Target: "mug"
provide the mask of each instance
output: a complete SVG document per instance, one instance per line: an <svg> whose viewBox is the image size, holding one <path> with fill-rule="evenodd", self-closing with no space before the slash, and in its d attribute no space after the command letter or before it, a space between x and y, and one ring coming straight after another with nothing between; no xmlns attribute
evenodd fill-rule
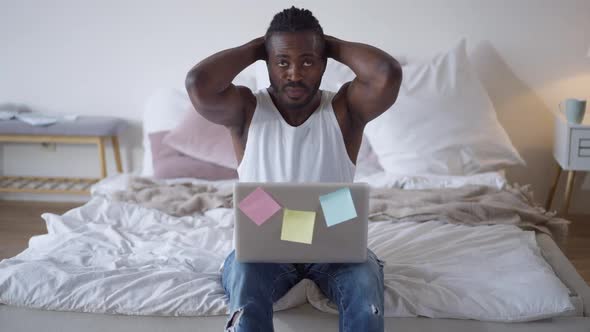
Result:
<svg viewBox="0 0 590 332"><path fill-rule="evenodd" d="M582 123L584 117L586 105L586 100L581 100L570 98L565 100L565 108L566 109L562 110L561 103L559 103L559 108L561 112L564 112L568 122L579 124Z"/></svg>

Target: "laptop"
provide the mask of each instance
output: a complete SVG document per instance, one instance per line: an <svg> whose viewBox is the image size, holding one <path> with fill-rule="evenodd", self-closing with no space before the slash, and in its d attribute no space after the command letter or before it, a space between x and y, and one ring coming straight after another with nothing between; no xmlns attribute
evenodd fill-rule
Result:
<svg viewBox="0 0 590 332"><path fill-rule="evenodd" d="M369 186L365 183L255 183L237 182L234 187L234 203L235 217L234 240L237 261L242 262L296 263L355 263L367 261L367 242L369 199Z"/></svg>

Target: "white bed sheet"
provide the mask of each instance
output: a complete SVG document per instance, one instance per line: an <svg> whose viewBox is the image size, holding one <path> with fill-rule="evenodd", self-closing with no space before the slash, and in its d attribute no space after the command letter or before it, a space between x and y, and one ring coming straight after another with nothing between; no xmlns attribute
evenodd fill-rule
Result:
<svg viewBox="0 0 590 332"><path fill-rule="evenodd" d="M355 182L365 182L374 187L413 189L453 188L456 188L467 185L482 185L500 189L505 188L507 181L503 171L499 172L488 172L465 176L459 175L413 175L395 174L384 171L371 171L362 173L357 172L355 178Z"/></svg>
<svg viewBox="0 0 590 332"><path fill-rule="evenodd" d="M105 179L93 189L94 196L88 203L61 216L47 213L43 215L49 234L36 236L29 241L29 248L17 256L0 262L0 303L51 310L144 315L196 316L226 314L227 308L218 268L232 248L233 214L231 209L211 209L201 216L174 217L133 204L111 201L104 196L109 191L126 188L126 175ZM495 321L524 321L574 313L568 291L542 257L532 232L523 231L513 226L499 225L474 227L444 224L437 221L421 223L393 223L385 221L369 224L369 247L385 262L385 317L426 316L436 318L456 318ZM312 282L304 280L275 305L276 310L292 307L308 301L319 310L336 313L335 309ZM216 182L220 186L232 185L231 181ZM181 182L189 179L177 179L169 182Z"/></svg>

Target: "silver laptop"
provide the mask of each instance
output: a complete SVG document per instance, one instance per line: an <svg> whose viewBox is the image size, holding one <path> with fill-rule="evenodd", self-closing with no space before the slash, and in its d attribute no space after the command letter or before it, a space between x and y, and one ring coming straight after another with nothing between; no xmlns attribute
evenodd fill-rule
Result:
<svg viewBox="0 0 590 332"><path fill-rule="evenodd" d="M364 262L367 257L367 242L369 199L369 186L365 183L253 183L237 182L234 188L234 200L235 220L234 239L236 258L239 262L310 263L347 263Z"/></svg>

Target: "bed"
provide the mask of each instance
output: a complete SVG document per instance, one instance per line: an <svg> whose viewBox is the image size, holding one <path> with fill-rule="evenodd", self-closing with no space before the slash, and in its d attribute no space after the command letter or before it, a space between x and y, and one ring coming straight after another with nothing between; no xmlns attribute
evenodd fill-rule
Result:
<svg viewBox="0 0 590 332"><path fill-rule="evenodd" d="M428 64L404 66L405 87L398 108L372 125L359 154L356 181L369 183L373 191L404 197L404 204L416 208L401 216L399 207L376 204L394 196L375 197L372 205L385 207L371 217L368 246L385 262L385 326L388 331L590 331L590 289L561 251L553 238L562 220L536 207L526 187L512 186L505 178L503 167L524 163L495 119L489 100L479 101L481 93L463 65L465 46L460 43ZM144 112L144 168L141 174L123 174L107 178L94 185L89 202L62 215L43 214L49 233L31 238L27 250L0 263L0 331L30 331L38 329L52 331L220 331L226 322L227 303L220 281L219 267L232 248L233 216L232 203L227 194L235 181L235 161L222 152L229 149L219 131L198 119L183 93L175 92L151 101ZM336 309L311 281L303 280L275 304L275 327L277 331L338 331ZM350 78L351 73L333 64L324 83L332 90ZM447 213L439 209L441 200L452 206L461 201L472 212L463 215L475 218L475 224L466 224L462 218L453 218L457 209ZM436 129L421 121L420 111L433 108L416 102L442 104ZM436 140L402 130L410 126L418 132L437 134ZM194 201L218 204L194 210ZM195 131L199 142L214 138L216 145L195 143ZM452 118L468 119L466 128ZM430 72L435 75L426 80L417 76ZM507 212L500 215L488 214L500 208ZM431 98L411 98L426 92ZM469 109L475 114L451 114ZM424 198L432 194L437 205ZM157 193L174 193L175 197L161 196ZM436 86L450 77L455 81ZM452 138L459 136L461 147ZM447 135L443 130L462 135ZM468 90L467 102L461 100ZM453 125L443 125L450 118Z"/></svg>
<svg viewBox="0 0 590 332"><path fill-rule="evenodd" d="M219 281L218 266L231 247L232 209L223 207L210 210L201 216L165 216L160 210L113 199L112 193L121 192L135 176L126 174L107 178L93 188L93 197L89 202L62 215L44 214L50 234L33 237L24 252L1 263L0 282L3 300L12 305L0 305L0 320L5 331L28 331L36 329L55 331L103 330L150 331L220 330L226 319L225 299ZM370 223L369 247L386 260L386 317L386 330L423 331L433 330L496 331L588 331L590 290L550 236L509 225L467 226L450 224L433 220L425 222ZM275 325L278 331L312 330L337 331L337 317L327 300L321 296L309 281L305 280L275 306ZM514 292L514 297L531 296L530 301L541 305L541 309L526 309L527 322L505 323L501 320L519 320L516 316L504 317L497 305L507 300L517 301L512 310L526 304L508 296ZM488 312L475 321L478 310L463 310L464 299L485 296L490 292L495 293L499 300L476 301ZM515 288L502 289L501 285L524 276L537 285L524 293ZM446 187L455 182L459 186L482 182L482 176L445 179ZM498 276L496 281L486 281L504 261L512 261L504 279ZM160 181L161 186L187 183L204 184L203 180L182 178ZM217 188L232 187L231 181L205 181ZM406 177L394 182L416 187L419 180ZM529 263L541 257L548 263L546 271L538 270L539 265ZM554 282L540 279L534 271L556 276ZM501 181L502 174L487 174L488 180ZM560 282L566 287L567 304L559 291ZM550 306L541 303L546 296L555 296ZM422 315L460 318L423 318ZM488 290L478 289L487 284L495 285ZM476 265L486 259L488 268ZM453 300L458 294L464 297L459 303ZM449 294L437 294L437 289L445 289ZM471 277L479 281L468 286Z"/></svg>

